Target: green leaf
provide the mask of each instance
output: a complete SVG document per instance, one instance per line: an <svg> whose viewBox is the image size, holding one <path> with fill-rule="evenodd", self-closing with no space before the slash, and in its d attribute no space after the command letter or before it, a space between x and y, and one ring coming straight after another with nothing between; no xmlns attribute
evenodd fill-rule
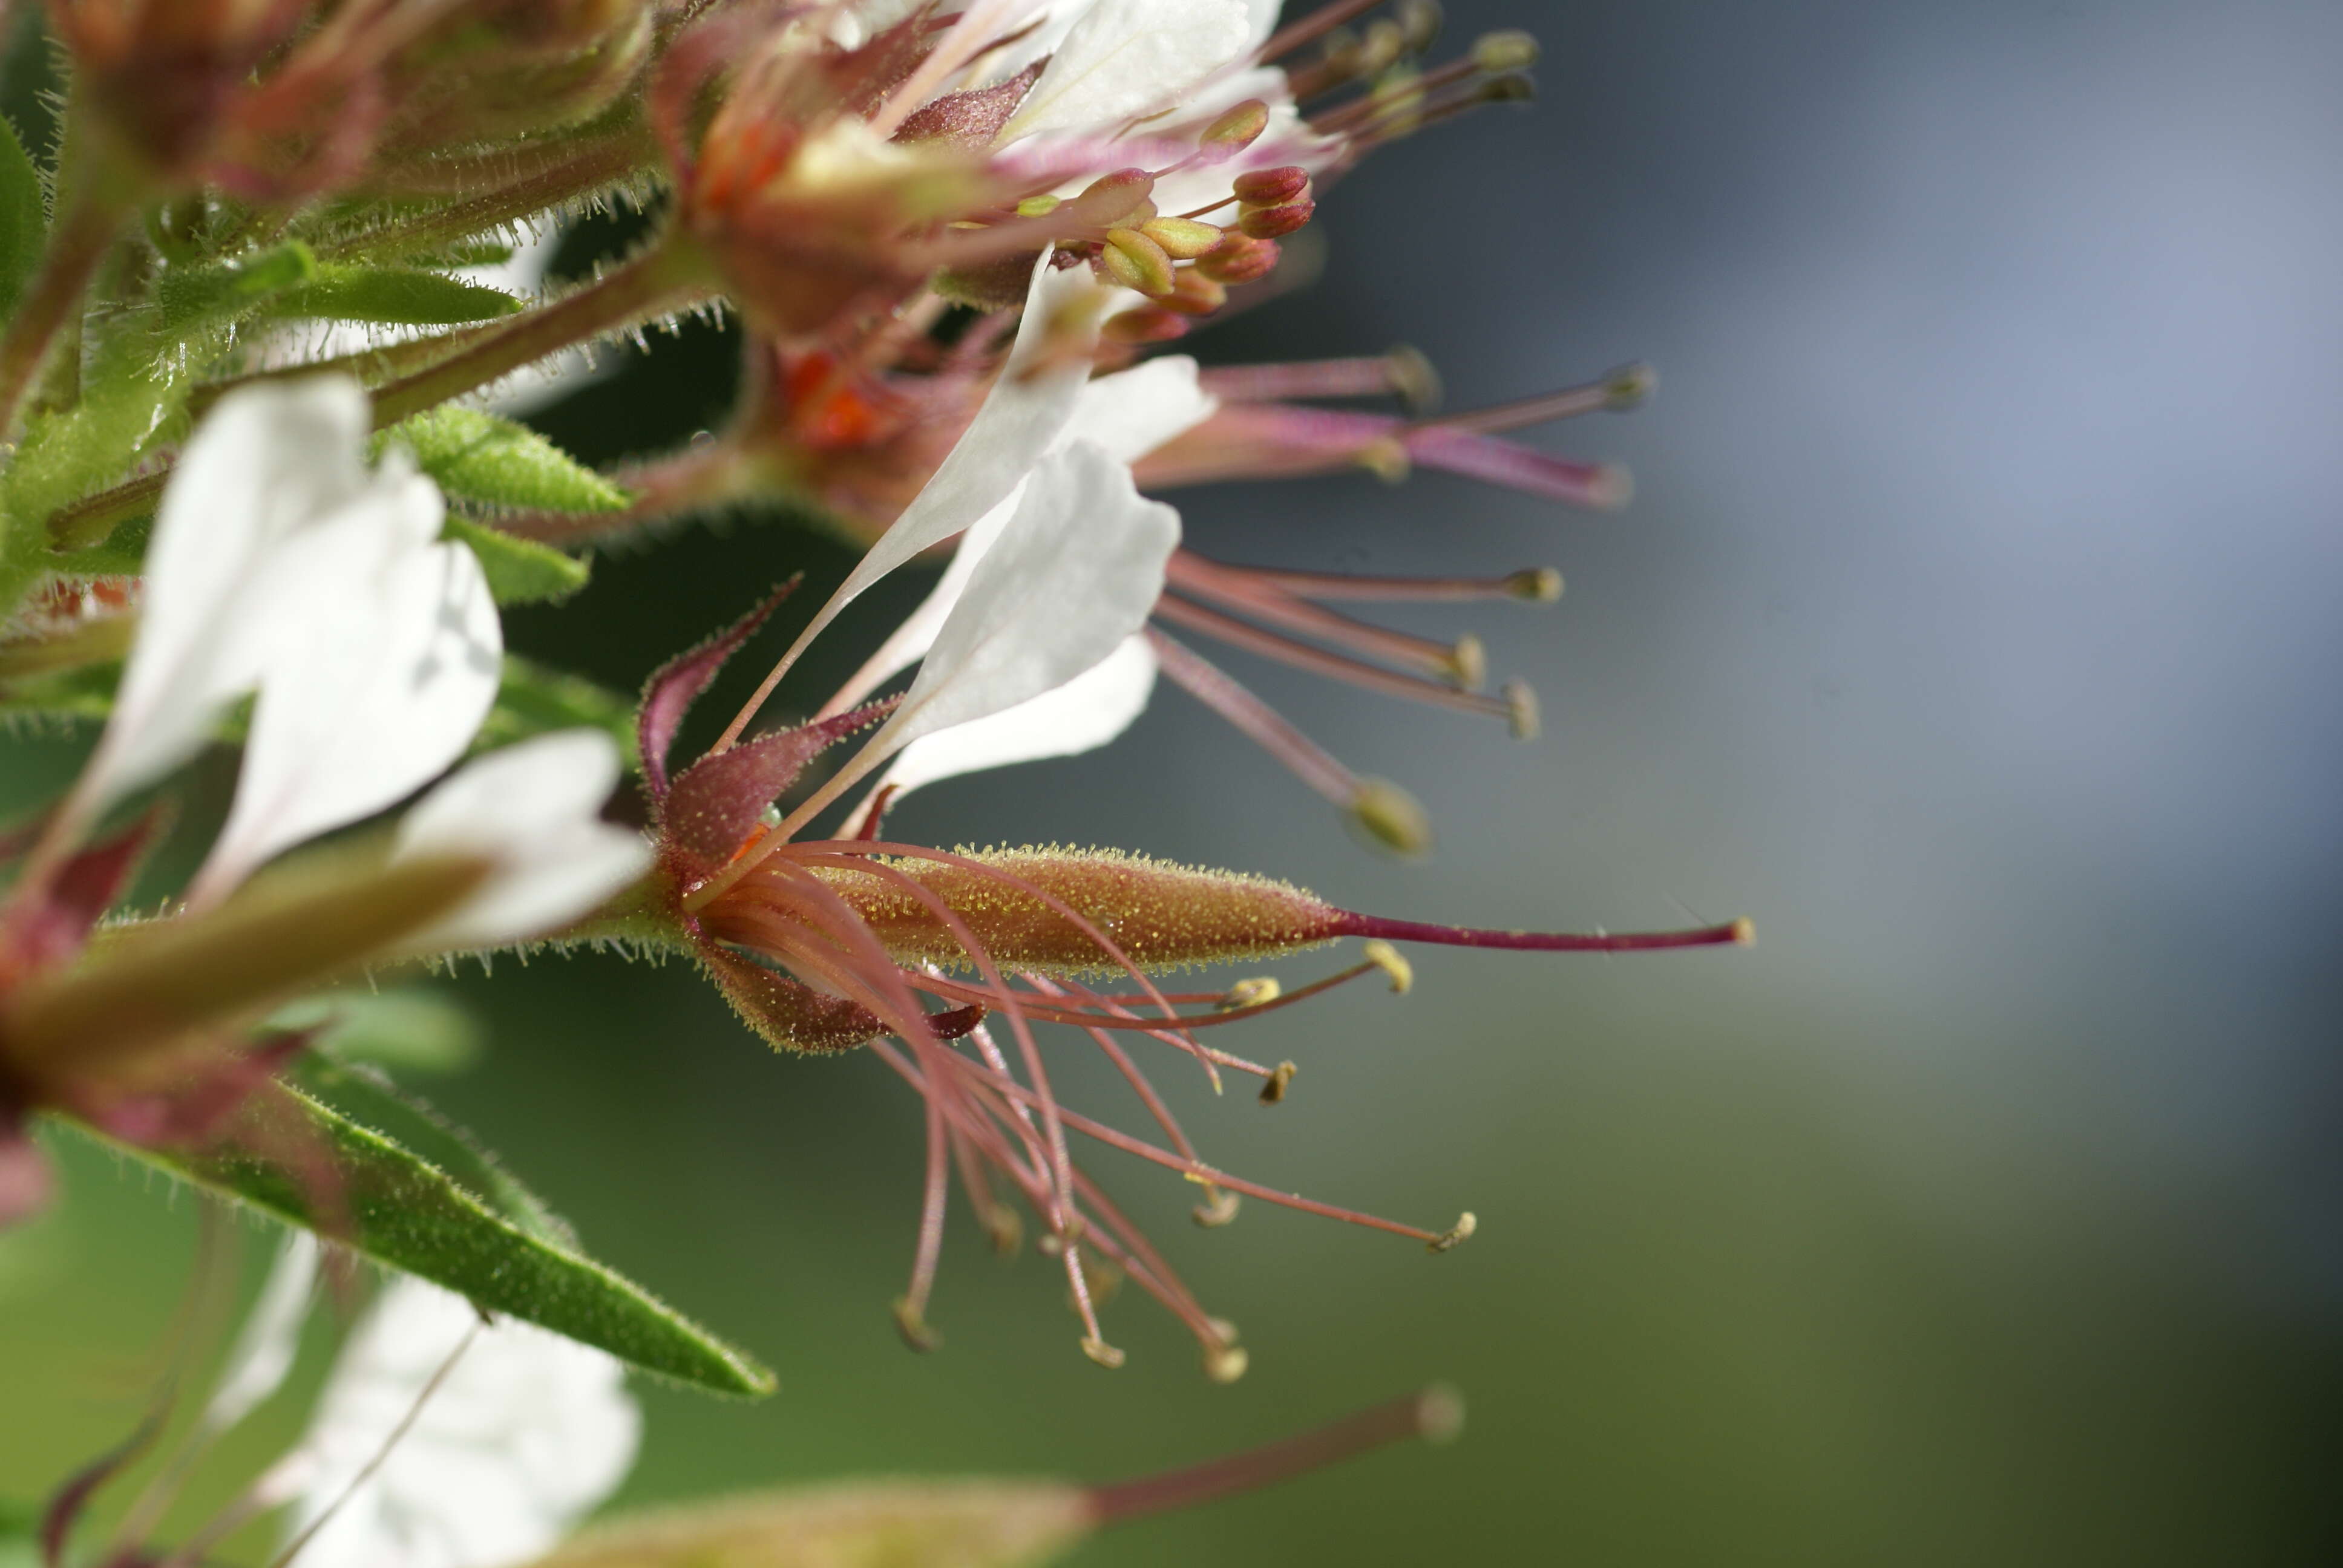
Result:
<svg viewBox="0 0 2343 1568"><path fill-rule="evenodd" d="M277 1082L247 1099L231 1135L204 1152L186 1153L136 1148L88 1134L146 1163L322 1235L377 1261L457 1291L481 1307L534 1323L611 1353L639 1369L719 1393L754 1397L771 1393L776 1382L769 1370L673 1311L639 1287L553 1236L541 1234L405 1144L357 1122L302 1091Z"/></svg>
<svg viewBox="0 0 2343 1568"><path fill-rule="evenodd" d="M449 495L500 508L582 513L619 511L629 504L628 493L566 454L541 435L520 425L476 409L447 406L407 419L379 438L407 445L421 466Z"/></svg>
<svg viewBox="0 0 2343 1568"><path fill-rule="evenodd" d="M441 538L468 545L479 561L496 603L501 606L564 600L586 586L590 575L589 562L533 541L524 539L452 516L445 520Z"/></svg>
<svg viewBox="0 0 2343 1568"><path fill-rule="evenodd" d="M41 1558L38 1536L38 1513L29 1505L8 1499L0 1499L0 1568L39 1568Z"/></svg>
<svg viewBox="0 0 2343 1568"><path fill-rule="evenodd" d="M521 308L522 301L502 291L430 271L368 267L331 264L321 266L317 278L279 297L271 307L272 315L310 317L401 325L451 325L481 321L509 315Z"/></svg>
<svg viewBox="0 0 2343 1568"><path fill-rule="evenodd" d="M7 317L37 266L43 247L46 226L41 177L23 146L13 126L0 116L0 317Z"/></svg>
<svg viewBox="0 0 2343 1568"><path fill-rule="evenodd" d="M639 768L634 698L509 653L506 658L498 697L475 743L475 750L491 749L554 730L584 727L603 729L619 744L630 768Z"/></svg>
<svg viewBox="0 0 2343 1568"><path fill-rule="evenodd" d="M532 1236L574 1251L579 1246L576 1233L545 1201L515 1177L466 1130L452 1122L422 1100L404 1092L377 1069L312 1054L287 1073L287 1080L336 1111L379 1131L434 1164L508 1221Z"/></svg>
<svg viewBox="0 0 2343 1568"><path fill-rule="evenodd" d="M290 1003L270 1017L267 1027L278 1030L317 1030L311 1045L336 1061L444 1074L461 1071L476 1061L484 1042L482 1028L473 1016L440 989L411 985L388 990L350 990L322 993Z"/></svg>
<svg viewBox="0 0 2343 1568"><path fill-rule="evenodd" d="M176 332L233 317L264 303L271 297L317 278L320 268L310 248L297 239L226 264L170 267L157 280L156 295L165 329Z"/></svg>

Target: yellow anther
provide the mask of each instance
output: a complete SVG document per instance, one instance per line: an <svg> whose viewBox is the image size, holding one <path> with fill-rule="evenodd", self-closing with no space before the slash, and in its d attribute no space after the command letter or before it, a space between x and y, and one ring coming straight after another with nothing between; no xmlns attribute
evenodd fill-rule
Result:
<svg viewBox="0 0 2343 1568"><path fill-rule="evenodd" d="M1428 1251L1436 1253L1442 1253L1452 1250L1473 1235L1477 1228L1477 1219L1472 1211L1464 1211L1453 1228L1428 1242Z"/></svg>
<svg viewBox="0 0 2343 1568"><path fill-rule="evenodd" d="M1232 985L1217 1004L1220 1010L1230 1010L1260 1005L1274 1000L1282 994L1282 983L1274 976L1260 976L1240 980Z"/></svg>
<svg viewBox="0 0 2343 1568"><path fill-rule="evenodd" d="M1562 597L1564 587L1563 575L1556 569L1550 567L1521 570L1512 574L1506 580L1515 597L1537 602L1554 602Z"/></svg>
<svg viewBox="0 0 2343 1568"><path fill-rule="evenodd" d="M1096 1363L1110 1370L1121 1369L1126 1359L1124 1352L1096 1337L1085 1337L1081 1342L1081 1347L1084 1354Z"/></svg>
<svg viewBox="0 0 2343 1568"><path fill-rule="evenodd" d="M1264 1081L1259 1096L1261 1102L1265 1105L1273 1105L1281 1102L1285 1097L1292 1082L1298 1070L1298 1065L1291 1060L1282 1060Z"/></svg>
<svg viewBox="0 0 2343 1568"><path fill-rule="evenodd" d="M1207 1377L1213 1382L1223 1385L1233 1383L1243 1376L1249 1366L1249 1354L1243 1348L1232 1345L1207 1346L1202 1352L1203 1369Z"/></svg>
<svg viewBox="0 0 2343 1568"><path fill-rule="evenodd" d="M1475 690L1483 683L1486 674L1485 649L1477 636L1468 633L1460 637L1452 649L1449 661L1451 677L1459 688L1465 690Z"/></svg>
<svg viewBox="0 0 2343 1568"><path fill-rule="evenodd" d="M1383 970L1389 979L1393 994L1405 994L1413 989L1413 971L1411 963L1398 949L1389 942L1378 939L1366 941L1362 950L1363 958Z"/></svg>
<svg viewBox="0 0 2343 1568"><path fill-rule="evenodd" d="M1504 29L1485 34L1474 41L1471 57L1478 69L1491 75L1525 70L1535 65L1540 55L1540 47L1534 36L1520 29Z"/></svg>
<svg viewBox="0 0 2343 1568"><path fill-rule="evenodd" d="M1541 712L1534 691L1523 681L1516 679L1506 683L1500 694L1507 705L1509 727L1513 739L1523 741L1534 740L1541 731Z"/></svg>
<svg viewBox="0 0 2343 1568"><path fill-rule="evenodd" d="M907 1297L900 1297L892 1303L892 1310L900 1336L908 1346L916 1352L926 1352L938 1349L942 1342L941 1336L932 1328Z"/></svg>
<svg viewBox="0 0 2343 1568"><path fill-rule="evenodd" d="M1192 1210L1192 1217L1198 1227L1209 1229L1221 1228L1230 1223L1238 1216L1242 1202L1236 1194L1206 1183L1210 1196L1207 1202L1194 1206Z"/></svg>

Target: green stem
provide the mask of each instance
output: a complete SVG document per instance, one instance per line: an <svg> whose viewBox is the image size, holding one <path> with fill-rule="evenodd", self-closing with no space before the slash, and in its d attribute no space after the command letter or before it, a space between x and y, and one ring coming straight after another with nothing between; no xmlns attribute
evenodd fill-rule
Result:
<svg viewBox="0 0 2343 1568"><path fill-rule="evenodd" d="M385 428L441 403L483 387L522 367L564 349L697 303L714 294L713 279L695 246L672 236L597 281L538 310L514 317L460 354L380 388L374 402L375 428Z"/></svg>
<svg viewBox="0 0 2343 1568"><path fill-rule="evenodd" d="M351 236L346 241L323 247L328 255L376 257L432 250L556 208L645 171L655 164L656 152L635 135L619 135L588 144L558 163L531 171L494 189L434 209L407 221Z"/></svg>
<svg viewBox="0 0 2343 1568"><path fill-rule="evenodd" d="M715 292L695 250L684 243L662 242L602 278L543 307L485 328L467 328L446 337L467 341L445 358L382 386L376 395L374 424L377 430L478 388L561 349L697 302ZM66 553L102 545L123 522L152 513L171 472L167 467L92 495L55 513L48 523L52 548ZM397 345L327 364L290 367L247 378L251 380L304 376L340 367L361 369L360 361L421 347L417 345Z"/></svg>
<svg viewBox="0 0 2343 1568"><path fill-rule="evenodd" d="M95 273L134 206L110 191L85 188L72 198L52 231L42 263L0 339L0 438L13 431L18 415L62 329L73 317Z"/></svg>

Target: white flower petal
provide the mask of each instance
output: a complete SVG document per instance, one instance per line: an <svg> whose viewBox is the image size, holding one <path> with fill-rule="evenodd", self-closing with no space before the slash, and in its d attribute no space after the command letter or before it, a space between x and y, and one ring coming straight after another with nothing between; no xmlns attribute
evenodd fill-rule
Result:
<svg viewBox="0 0 2343 1568"><path fill-rule="evenodd" d="M1139 497L1126 466L1095 445L1077 442L1039 465L999 540L981 557L900 707L870 743L880 754L940 729L988 717L1054 689L1101 661L1143 624L1161 591L1166 562L1179 538L1179 516L1171 507Z"/></svg>
<svg viewBox="0 0 2343 1568"><path fill-rule="evenodd" d="M586 914L642 874L651 854L638 834L598 819L598 811L618 781L621 767L617 745L600 730L577 729L543 736L497 751L467 766L410 809L401 822L397 853L402 857L437 853L478 853L498 862L488 879L458 910L408 940L417 951L498 947L544 935Z"/></svg>
<svg viewBox="0 0 2343 1568"><path fill-rule="evenodd" d="M609 1355L508 1320L482 1329L380 1466L303 1551L300 1568L499 1568L545 1553L618 1484L632 1462L639 1439L640 1412L624 1389L622 1368ZM287 1539L315 1521L368 1464L478 1317L462 1298L404 1276L391 1284L354 1333L327 1385L302 1450L313 1462L287 1524Z"/></svg>
<svg viewBox="0 0 2343 1568"><path fill-rule="evenodd" d="M107 727L81 785L97 809L170 770L202 749L221 709L256 682L249 644L236 634L250 618L239 609L248 585L270 553L304 526L356 500L370 484L361 458L369 414L364 391L347 377L327 377L248 387L225 396L188 442L162 498L146 559L139 633L126 667Z"/></svg>
<svg viewBox="0 0 2343 1568"><path fill-rule="evenodd" d="M1084 129L1108 134L1131 120L1166 109L1252 47L1248 0L1097 0L1075 24L1001 135L1004 142L1041 132Z"/></svg>
<svg viewBox="0 0 2343 1568"><path fill-rule="evenodd" d="M460 756L494 702L501 675L502 631L478 558L461 545L428 543L440 525L437 489L419 476L387 473L364 498L280 548L256 595L255 624L266 628L266 667L234 805L190 896L210 897L286 848L384 809L433 778Z"/></svg>
<svg viewBox="0 0 2343 1568"><path fill-rule="evenodd" d="M1098 333L1100 289L1085 266L1054 269L1046 252L1035 268L1016 340L995 383L966 430L924 487L868 552L797 639L788 658L792 660L855 597L921 552L964 531L1009 498L1064 428L1090 372Z"/></svg>
<svg viewBox="0 0 2343 1568"><path fill-rule="evenodd" d="M1187 356L1169 356L1151 359L1126 370L1093 379L1081 387L1071 416L1055 445L1061 447L1080 439L1094 443L1128 465L1208 418L1217 409L1219 401L1202 390L1196 361Z"/></svg>
<svg viewBox="0 0 2343 1568"><path fill-rule="evenodd" d="M315 1236L303 1230L287 1233L272 1270L224 1366L199 1422L203 1430L215 1435L234 1426L280 1387L297 1356L301 1328L308 1314L320 1251Z"/></svg>
<svg viewBox="0 0 2343 1568"><path fill-rule="evenodd" d="M896 799L927 784L979 771L1035 760L1076 755L1104 746L1121 735L1145 709L1153 689L1158 664L1143 634L1125 638L1104 660L1057 688L990 717L929 734L909 745L880 779L869 799L875 802L879 790L892 786ZM862 830L868 803L840 831L850 838Z"/></svg>
<svg viewBox="0 0 2343 1568"><path fill-rule="evenodd" d="M1056 451L1079 439L1091 441L1128 464L1207 418L1219 404L1200 387L1196 361L1182 355L1153 359L1127 370L1093 379L1081 387L1071 414L1051 447ZM966 530L952 559L926 599L898 627L823 709L825 716L848 709L925 655L962 593L976 565L1006 524L1022 493L1022 485Z"/></svg>
<svg viewBox="0 0 2343 1568"><path fill-rule="evenodd" d="M1258 49L1274 32L1284 0L1247 0L1247 54Z"/></svg>

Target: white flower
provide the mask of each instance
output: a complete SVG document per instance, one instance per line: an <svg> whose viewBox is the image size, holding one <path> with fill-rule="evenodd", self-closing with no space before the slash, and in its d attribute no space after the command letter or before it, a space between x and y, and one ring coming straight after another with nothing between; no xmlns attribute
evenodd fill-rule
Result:
<svg viewBox="0 0 2343 1568"><path fill-rule="evenodd" d="M1196 89L1253 46L1248 0L1093 0L1061 34L1047 24L1025 46L1030 59L1047 52L1051 61L1004 129L1004 142L1041 133L1067 132L1110 135L1125 124L1179 106Z"/></svg>
<svg viewBox="0 0 2343 1568"><path fill-rule="evenodd" d="M543 736L504 749L467 766L410 809L400 823L397 853L401 858L437 853L485 854L497 863L488 880L458 908L407 940L417 951L491 948L540 937L600 904L647 869L651 853L637 833L599 821L598 810L618 781L622 765L616 744L599 730L578 729Z"/></svg>
<svg viewBox="0 0 2343 1568"><path fill-rule="evenodd" d="M185 761L203 746L226 706L247 692L259 693L231 817L191 890L196 902L213 901L274 853L387 807L447 767L463 749L496 697L502 636L484 576L468 549L437 542L443 513L437 488L401 459L366 468L367 397L353 380L332 377L250 387L224 397L190 442L163 497L146 562L141 622L106 729L77 786L69 814L86 818Z"/></svg>
<svg viewBox="0 0 2343 1568"><path fill-rule="evenodd" d="M531 1559L550 1548L616 1487L632 1463L639 1440L640 1412L624 1389L621 1365L605 1353L513 1321L481 1326L477 1310L461 1298L407 1276L392 1282L350 1338L331 1376L298 1453L307 1461L303 1488L286 1523L288 1541L323 1515L377 1456L468 1332L472 1339L375 1472L304 1547L299 1568L494 1568Z"/></svg>

